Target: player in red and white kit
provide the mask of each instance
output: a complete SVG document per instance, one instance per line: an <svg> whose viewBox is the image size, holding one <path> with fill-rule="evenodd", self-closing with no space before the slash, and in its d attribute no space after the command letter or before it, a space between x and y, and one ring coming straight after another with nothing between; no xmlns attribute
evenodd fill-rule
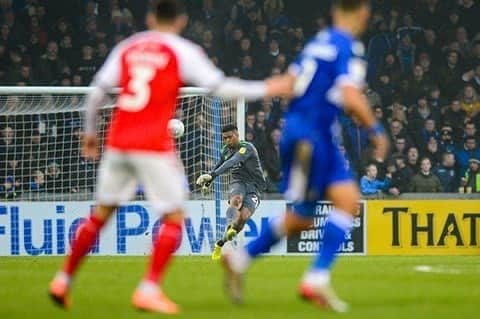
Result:
<svg viewBox="0 0 480 319"><path fill-rule="evenodd" d="M282 83L273 78L266 81L245 81L227 77L212 64L200 48L178 35L188 23L183 5L177 0L157 0L147 15L148 31L136 34L117 45L95 77L86 104L86 128L83 146L83 155L89 158L98 158L98 147L96 133L96 113L108 91L118 86L121 90L112 119L107 140L107 147L100 166L97 191L97 205L95 211L78 230L62 270L58 272L50 284L49 293L56 303L66 308L70 305L69 294L71 281L81 261L89 251L102 228L121 202L130 200L134 195L137 184L142 184L153 209L162 217L162 222L146 274L133 295L132 302L137 309L172 314L179 313L179 307L165 296L158 285L164 274L168 263L181 238L183 219L183 203L186 197L183 167L175 155L175 146L167 128L168 122L174 115L179 88L185 83L209 89L215 95L229 97L244 97L251 100L283 92Z"/></svg>

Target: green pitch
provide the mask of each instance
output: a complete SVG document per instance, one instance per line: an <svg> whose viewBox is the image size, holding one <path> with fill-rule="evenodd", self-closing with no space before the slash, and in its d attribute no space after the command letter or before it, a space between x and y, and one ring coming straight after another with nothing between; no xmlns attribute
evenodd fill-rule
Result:
<svg viewBox="0 0 480 319"><path fill-rule="evenodd" d="M364 319L421 318L477 318L480 307L480 257L341 257L333 274L334 283L340 295L352 305L352 311L345 315L320 312L315 308L300 301L296 294L298 280L309 263L309 259L302 257L272 257L261 260L251 269L246 284L246 305L239 307L229 304L222 292L222 269L208 258L196 257L182 257L176 259L165 284L165 291L184 308L182 318L224 318L256 318L360 318ZM75 283L73 294L73 308L67 313L53 306L46 294L47 284L62 259L55 257L0 257L0 318L103 318L152 318L160 316L136 312L130 306L130 295L144 270L146 259L141 257L93 257L83 266ZM414 266L428 265L422 269L431 272L416 272Z"/></svg>

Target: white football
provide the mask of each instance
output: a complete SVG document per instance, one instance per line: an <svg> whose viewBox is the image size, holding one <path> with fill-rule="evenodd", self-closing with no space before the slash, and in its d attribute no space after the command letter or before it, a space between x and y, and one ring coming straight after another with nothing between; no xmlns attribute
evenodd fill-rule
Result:
<svg viewBox="0 0 480 319"><path fill-rule="evenodd" d="M185 128L183 122L177 119L171 119L168 124L168 129L172 137L177 138L179 138L183 136L185 131Z"/></svg>

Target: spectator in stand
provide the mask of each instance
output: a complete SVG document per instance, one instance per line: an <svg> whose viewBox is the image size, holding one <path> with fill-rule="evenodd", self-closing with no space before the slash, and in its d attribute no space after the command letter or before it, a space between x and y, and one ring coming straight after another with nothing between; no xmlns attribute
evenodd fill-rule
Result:
<svg viewBox="0 0 480 319"><path fill-rule="evenodd" d="M433 137L431 137L428 142L426 148L423 153L423 157L425 157L429 158L433 167L434 167L438 166L436 165L441 162L442 153L439 148L437 139Z"/></svg>
<svg viewBox="0 0 480 319"><path fill-rule="evenodd" d="M46 52L41 58L39 68L39 74L36 76L42 84L48 85L52 85L56 84L57 76L62 70L65 65L64 61L59 57L58 52L59 51L58 44L54 41L50 41L47 46Z"/></svg>
<svg viewBox="0 0 480 319"><path fill-rule="evenodd" d="M366 85L364 91L364 93L368 101L371 106L383 105L382 102L380 95L367 84Z"/></svg>
<svg viewBox="0 0 480 319"><path fill-rule="evenodd" d="M441 91L444 93L445 97L449 99L453 99L457 95L461 88L462 84L462 75L463 73L459 64L459 52L451 50L447 54L447 62L445 66L439 68L438 75L437 77Z"/></svg>
<svg viewBox="0 0 480 319"><path fill-rule="evenodd" d="M34 170L40 170L45 168L47 164L48 149L48 145L46 142L46 138L42 135L38 129L34 129L31 135L29 142L25 143L22 150L23 158L29 177Z"/></svg>
<svg viewBox="0 0 480 319"><path fill-rule="evenodd" d="M75 73L81 75L84 85L88 85L91 81L97 69L97 61L94 56L93 48L89 45L85 45L82 49L82 57L79 62L75 71Z"/></svg>
<svg viewBox="0 0 480 319"><path fill-rule="evenodd" d="M464 133L463 138L472 137L478 140L480 139L480 138L478 135L477 129L476 128L476 124L472 122L466 122L464 128Z"/></svg>
<svg viewBox="0 0 480 319"><path fill-rule="evenodd" d="M423 137L423 141L417 144L422 146L426 145L426 143L430 142L432 138L436 140L440 139L439 138L439 134L436 129L436 124L434 119L426 119L424 123L424 128L422 133Z"/></svg>
<svg viewBox="0 0 480 319"><path fill-rule="evenodd" d="M265 119L266 125L268 130L273 127L275 127L275 120L274 115L272 112L273 107L274 107L272 98L264 98L261 103L260 108L264 113L265 115Z"/></svg>
<svg viewBox="0 0 480 319"><path fill-rule="evenodd" d="M402 122L397 119L392 119L392 120L389 127L390 131L389 133L392 145L395 144L395 140L400 136L405 137L404 134L404 127Z"/></svg>
<svg viewBox="0 0 480 319"><path fill-rule="evenodd" d="M472 48L467 31L464 26L461 26L456 29L456 42L458 43L459 49L460 54L464 57L468 56L470 53Z"/></svg>
<svg viewBox="0 0 480 319"><path fill-rule="evenodd" d="M370 39L367 52L368 52L367 61L368 59L368 74L375 75L379 69L388 52L392 50L394 45L394 40L391 33L389 32L387 23L383 20L377 23L377 30L375 35ZM370 82L374 78L369 77Z"/></svg>
<svg viewBox="0 0 480 319"><path fill-rule="evenodd" d="M443 4L438 0L430 0L421 3L418 11L417 16L419 20L425 28L439 29L442 25L446 17L446 12L444 11Z"/></svg>
<svg viewBox="0 0 480 319"><path fill-rule="evenodd" d="M282 176L280 157L280 149L279 145L281 136L281 131L275 127L270 133L269 138L269 142L266 147L264 154L263 166L266 172L267 188L268 192L279 192L280 188L280 183Z"/></svg>
<svg viewBox="0 0 480 319"><path fill-rule="evenodd" d="M15 131L13 127L11 126L7 126L3 128L2 133L2 137L0 140L0 163L5 163L7 156L12 155L17 153L18 147L18 143L16 142Z"/></svg>
<svg viewBox="0 0 480 319"><path fill-rule="evenodd" d="M11 84L11 85L15 85L18 82L22 65L22 59L20 50L17 48L12 48L9 52L9 56L10 60L8 66L6 69L7 82Z"/></svg>
<svg viewBox="0 0 480 319"><path fill-rule="evenodd" d="M415 175L418 171L419 167L419 152L417 148L415 147L410 147L407 152L407 165L411 170Z"/></svg>
<svg viewBox="0 0 480 319"><path fill-rule="evenodd" d="M405 136L401 135L400 135L395 139L392 150L393 156L406 155L407 147L407 142Z"/></svg>
<svg viewBox="0 0 480 319"><path fill-rule="evenodd" d="M453 153L442 153L442 159L441 164L434 168L433 172L439 179L442 186L444 192L452 193L457 192L458 188L458 176L456 172L455 165L455 157Z"/></svg>
<svg viewBox="0 0 480 319"><path fill-rule="evenodd" d="M448 100L444 99L438 86L434 85L433 85L430 90L428 97L428 104L439 113L443 111L445 107L449 105Z"/></svg>
<svg viewBox="0 0 480 319"><path fill-rule="evenodd" d="M33 192L44 192L46 187L45 181L45 177L44 173L40 170L35 170L33 174L32 179L29 185L30 186L29 190Z"/></svg>
<svg viewBox="0 0 480 319"><path fill-rule="evenodd" d="M384 74L388 75L390 79L393 84L396 84L400 78L402 74L402 71L397 59L396 55L393 53L388 53L385 58L383 63L379 67L378 73L380 74Z"/></svg>
<svg viewBox="0 0 480 319"><path fill-rule="evenodd" d="M373 109L375 117L379 123L381 123L384 127L387 126L388 122L388 120L385 115L384 111L382 107L378 105L377 105L373 107Z"/></svg>
<svg viewBox="0 0 480 319"><path fill-rule="evenodd" d="M267 143L267 125L265 116L265 112L263 110L259 110L256 114L255 130L255 145L257 149L259 152L260 159L262 159L263 161L265 147Z"/></svg>
<svg viewBox="0 0 480 319"><path fill-rule="evenodd" d="M442 189L440 181L436 175L432 174L431 169L432 166L429 158L422 158L421 163L421 168L419 173L413 177L410 183L409 188L409 192L420 193L437 193L442 191Z"/></svg>
<svg viewBox="0 0 480 319"><path fill-rule="evenodd" d="M402 104L398 96L395 96L393 100L393 104L387 107L387 110L391 112L390 113L389 121L392 122L395 120L400 122L402 125L402 129L408 126L408 117L407 112L408 110L406 106Z"/></svg>
<svg viewBox="0 0 480 319"><path fill-rule="evenodd" d="M390 105L393 101L393 97L395 93L395 89L394 85L391 81L390 76L386 73L380 73L378 77L377 85L375 87L376 90L380 96L381 101L386 105Z"/></svg>
<svg viewBox="0 0 480 319"><path fill-rule="evenodd" d="M46 191L52 193L63 193L65 190L64 184L68 181L63 175L60 166L56 163L52 161L48 165L46 169L45 176L46 181L45 186Z"/></svg>
<svg viewBox="0 0 480 319"><path fill-rule="evenodd" d="M391 187L396 188L399 192L399 194L407 192L409 183L413 173L410 168L406 165L406 161L404 156L400 155L397 155L393 158L396 168L395 172L392 174L392 178Z"/></svg>
<svg viewBox="0 0 480 319"><path fill-rule="evenodd" d="M464 88L462 93L459 99L462 108L466 113L466 120L475 120L479 114L480 110L480 100L478 94L475 90L472 85L466 85Z"/></svg>
<svg viewBox="0 0 480 319"><path fill-rule="evenodd" d="M442 116L442 125L444 126L448 126L453 128L457 131L461 130L465 121L466 116L466 112L463 110L459 100L455 99L453 100L452 100L449 106L445 111Z"/></svg>
<svg viewBox="0 0 480 319"><path fill-rule="evenodd" d="M283 14L284 6L283 0L265 0L263 6L263 11L265 15L266 22L270 25L275 25Z"/></svg>
<svg viewBox="0 0 480 319"><path fill-rule="evenodd" d="M435 78L434 70L432 70L432 66L430 57L428 53L424 52L422 52L419 56L418 61L418 65L421 66L423 73L424 78L429 80L431 83L431 85L433 85Z"/></svg>
<svg viewBox="0 0 480 319"><path fill-rule="evenodd" d="M365 169L368 165L373 164L376 166L377 172L377 178L381 180L384 180L387 172L386 168L386 164L383 160L379 160L380 157L378 156L376 150L371 146L373 145L369 145L368 147L363 150L360 160L360 166L364 168ZM359 172L362 169L358 169Z"/></svg>
<svg viewBox="0 0 480 319"><path fill-rule="evenodd" d="M246 129L245 131L246 139L253 142L255 139L255 124L256 118L254 113L248 113L246 117Z"/></svg>
<svg viewBox="0 0 480 319"><path fill-rule="evenodd" d="M454 141L453 134L453 130L451 126L444 125L441 130L440 139L440 148L442 152L445 152L452 153L455 151L456 147Z"/></svg>
<svg viewBox="0 0 480 319"><path fill-rule="evenodd" d="M440 32L438 33L441 38L442 42L445 43L451 42L454 40L455 36L455 31L460 25L460 18L458 10L455 9L457 8L452 8L450 11L448 18L439 30ZM441 63L441 59L440 59L435 62L437 63Z"/></svg>
<svg viewBox="0 0 480 319"><path fill-rule="evenodd" d="M397 54L403 72L406 73L410 71L415 62L416 47L411 38L410 34L404 34L400 40L400 44L398 45Z"/></svg>
<svg viewBox="0 0 480 319"><path fill-rule="evenodd" d="M420 147L424 141L422 129L424 128L424 124L427 119L433 119L435 122L438 118L438 113L429 106L427 100L426 96L421 96L418 100L417 105L412 106L409 111L408 128L409 134L412 136L414 144Z"/></svg>
<svg viewBox="0 0 480 319"><path fill-rule="evenodd" d="M416 101L419 97L425 96L433 86L431 80L425 77L423 69L420 65L414 65L412 75L408 80L408 84L407 97L412 100L407 102L412 102Z"/></svg>
<svg viewBox="0 0 480 319"><path fill-rule="evenodd" d="M365 175L361 178L360 183L360 188L362 195L372 195L387 191L390 184L390 179L388 176L392 176L389 174L387 174L387 177L385 180L381 180L377 179L377 166L374 164L370 164L365 167Z"/></svg>
<svg viewBox="0 0 480 319"><path fill-rule="evenodd" d="M478 85L480 74L480 70L477 70L477 68L480 64L480 39L476 36L475 43L474 41L473 46L471 54L468 58L467 64L467 68L470 71L463 75L469 75L470 78L466 78L466 79L462 77L463 80L468 82L472 80L472 76L476 78L471 84L474 84L474 86ZM476 87L477 91L479 91ZM480 89L480 84L479 87Z"/></svg>
<svg viewBox="0 0 480 319"><path fill-rule="evenodd" d="M387 189L386 193L388 193L390 195L396 196L400 195L400 190L396 186L392 185L393 181L393 177L395 173L396 174L397 169L394 161L389 161L387 164L387 170L386 179L389 179L390 182Z"/></svg>
<svg viewBox="0 0 480 319"><path fill-rule="evenodd" d="M0 198L4 199L5 200L11 200L16 198L17 196L17 191L16 193L14 178L10 176L6 176L8 177L4 177L1 181L0 188Z"/></svg>
<svg viewBox="0 0 480 319"><path fill-rule="evenodd" d="M462 184L465 188L467 193L472 192L476 193L480 193L480 159L478 158L473 158L469 160L469 167L465 173L464 177L462 179Z"/></svg>
<svg viewBox="0 0 480 319"><path fill-rule="evenodd" d="M480 28L478 25L478 18L480 15L480 5L473 0L461 0L460 3L459 14L461 23L466 26L469 33L471 34L475 34L479 32Z"/></svg>
<svg viewBox="0 0 480 319"><path fill-rule="evenodd" d="M473 67L475 68L467 72L462 76L462 80L467 84L473 87L476 92L480 92L480 62ZM479 52L480 50L480 42L476 43L476 47L479 47Z"/></svg>
<svg viewBox="0 0 480 319"><path fill-rule="evenodd" d="M470 159L475 158L480 158L480 148L477 147L477 141L475 137L466 137L465 141L462 149L458 149L455 153L456 160L459 171L460 176L463 176L468 168L468 164Z"/></svg>

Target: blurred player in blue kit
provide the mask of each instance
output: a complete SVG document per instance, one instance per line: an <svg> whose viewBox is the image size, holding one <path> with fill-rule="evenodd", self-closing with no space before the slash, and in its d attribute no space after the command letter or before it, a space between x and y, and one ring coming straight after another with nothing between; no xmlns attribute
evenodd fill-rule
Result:
<svg viewBox="0 0 480 319"><path fill-rule="evenodd" d="M351 228L360 195L357 185L345 165L345 161L334 141L338 115L342 112L355 116L368 131L378 157L383 160L388 150L388 142L382 126L377 122L365 97L362 93L366 74L366 63L363 58L364 46L355 39L367 29L370 13L369 0L334 0L332 8L333 26L317 34L306 46L283 77L286 84L285 95L293 97L286 118L286 125L280 147L284 180L283 187L285 198L293 203L292 208L281 217L271 220L257 239L251 242L244 248L225 255L222 260L226 273L226 288L233 302L241 302L243 297L243 277L251 262L261 254L266 252L283 237L311 227L317 201L325 199L332 201L335 207L330 213L325 225L322 245L310 268L301 281L299 289L300 296L321 308L341 312L348 311L348 305L337 296L330 284L330 272L338 250Z"/></svg>

